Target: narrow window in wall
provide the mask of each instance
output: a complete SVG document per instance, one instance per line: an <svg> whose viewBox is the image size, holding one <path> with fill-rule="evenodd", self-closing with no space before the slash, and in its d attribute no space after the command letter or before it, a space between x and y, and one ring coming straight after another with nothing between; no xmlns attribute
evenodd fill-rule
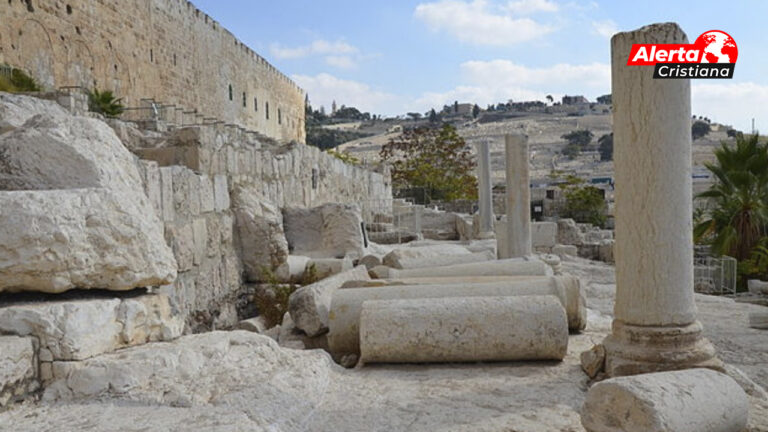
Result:
<svg viewBox="0 0 768 432"><path fill-rule="evenodd" d="M34 12L34 8L31 0L24 0L27 6L28 13L29 12Z"/></svg>
<svg viewBox="0 0 768 432"><path fill-rule="evenodd" d="M254 98L253 103L254 101L254 111L258 112L258 102L257 98Z"/></svg>
<svg viewBox="0 0 768 432"><path fill-rule="evenodd" d="M265 104L265 111L266 119L269 120L269 104L267 101Z"/></svg>
<svg viewBox="0 0 768 432"><path fill-rule="evenodd" d="M246 92L243 92L242 95L242 105L243 107L247 107L247 99Z"/></svg>
<svg viewBox="0 0 768 432"><path fill-rule="evenodd" d="M150 49L150 61L153 62L154 62L154 58L153 49Z"/></svg>
<svg viewBox="0 0 768 432"><path fill-rule="evenodd" d="M317 189L318 185L318 169L313 167L311 173L312 189Z"/></svg>
<svg viewBox="0 0 768 432"><path fill-rule="evenodd" d="M233 89L231 83L228 87L228 93L230 102L231 101L233 100Z"/></svg>
<svg viewBox="0 0 768 432"><path fill-rule="evenodd" d="M278 124L282 124L282 121L281 110L279 107L277 111L278 113Z"/></svg>
<svg viewBox="0 0 768 432"><path fill-rule="evenodd" d="M177 57L175 53L173 55L173 65L176 66L177 64Z"/></svg>
<svg viewBox="0 0 768 432"><path fill-rule="evenodd" d="M66 11L68 15L71 15L73 11L72 6L68 4L67 6L66 4Z"/></svg>

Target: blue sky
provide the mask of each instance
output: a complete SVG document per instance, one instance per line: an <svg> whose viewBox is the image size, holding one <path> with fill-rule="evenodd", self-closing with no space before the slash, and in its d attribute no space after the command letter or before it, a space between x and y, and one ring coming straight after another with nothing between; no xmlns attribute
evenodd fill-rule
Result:
<svg viewBox="0 0 768 432"><path fill-rule="evenodd" d="M718 29L728 32L738 44L739 56L733 80L693 80L693 112L747 131L754 116L759 130L768 131L768 34L763 25L768 14L768 2L760 0L722 1L671 1L463 0L384 1L310 0L283 0L279 2L244 0L192 0L198 6L293 79L308 92L313 105L329 107L332 100L370 112L391 115L427 110L456 100L481 104L512 100L542 99L548 94L558 97L564 94L583 94L591 100L610 91L609 38L613 32L634 29L653 22L678 21L692 42L703 31Z"/></svg>

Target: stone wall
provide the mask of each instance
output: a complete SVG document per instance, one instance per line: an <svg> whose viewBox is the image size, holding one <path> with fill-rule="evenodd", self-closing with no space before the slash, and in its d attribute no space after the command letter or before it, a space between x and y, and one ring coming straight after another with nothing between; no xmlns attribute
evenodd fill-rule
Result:
<svg viewBox="0 0 768 432"><path fill-rule="evenodd" d="M57 88L68 86L113 90L129 106L139 107L144 99L153 99L161 105L172 105L175 112L198 110L198 118L207 117L238 125L281 141L304 141L304 92L297 85L187 0L122 0L118 1L90 0L11 0L0 4L0 62L29 71L44 87Z"/></svg>
<svg viewBox="0 0 768 432"><path fill-rule="evenodd" d="M242 262L234 228L234 217L231 209L230 192L238 185L254 188L257 194L278 207L313 207L327 203L362 203L370 201L391 201L391 186L389 176L348 165L314 147L298 144L279 146L271 144L237 128L219 125L183 128L169 132L156 147L135 147L131 150L142 158L139 162L149 200L164 223L166 239L173 251L178 264L178 277L174 284L161 289L188 320L188 330L219 328L235 324L237 298L243 293ZM122 135L125 128L113 121L111 126Z"/></svg>

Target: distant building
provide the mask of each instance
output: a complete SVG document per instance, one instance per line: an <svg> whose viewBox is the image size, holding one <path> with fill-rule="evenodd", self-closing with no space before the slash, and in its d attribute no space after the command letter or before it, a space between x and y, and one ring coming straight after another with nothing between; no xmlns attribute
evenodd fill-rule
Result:
<svg viewBox="0 0 768 432"><path fill-rule="evenodd" d="M571 96L566 95L562 97L562 104L565 105L573 105L588 104L590 103L585 97L581 95Z"/></svg>

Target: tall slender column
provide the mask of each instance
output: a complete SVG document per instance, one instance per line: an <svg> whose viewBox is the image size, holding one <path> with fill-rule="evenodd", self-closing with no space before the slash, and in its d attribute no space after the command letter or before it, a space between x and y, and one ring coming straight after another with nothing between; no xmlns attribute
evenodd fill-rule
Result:
<svg viewBox="0 0 768 432"><path fill-rule="evenodd" d="M480 238L488 238L493 236L494 226L493 203L491 177L490 147L487 139L484 139L477 144L478 166L478 177L479 219L479 228L478 232Z"/></svg>
<svg viewBox="0 0 768 432"><path fill-rule="evenodd" d="M506 180L507 248L508 258L514 258L532 255L531 236L529 157L529 148L527 135L505 135L506 163Z"/></svg>
<svg viewBox="0 0 768 432"><path fill-rule="evenodd" d="M702 325L696 320L693 285L691 111L690 80L686 79L653 79L653 67L626 66L632 44L674 44L689 43L685 34L674 22L647 26L634 31L616 34L612 39L612 88L614 141L616 242L615 247L617 285L612 333L604 342L606 350L606 371L609 376L616 376L693 367L722 367L711 344L701 336Z"/></svg>

